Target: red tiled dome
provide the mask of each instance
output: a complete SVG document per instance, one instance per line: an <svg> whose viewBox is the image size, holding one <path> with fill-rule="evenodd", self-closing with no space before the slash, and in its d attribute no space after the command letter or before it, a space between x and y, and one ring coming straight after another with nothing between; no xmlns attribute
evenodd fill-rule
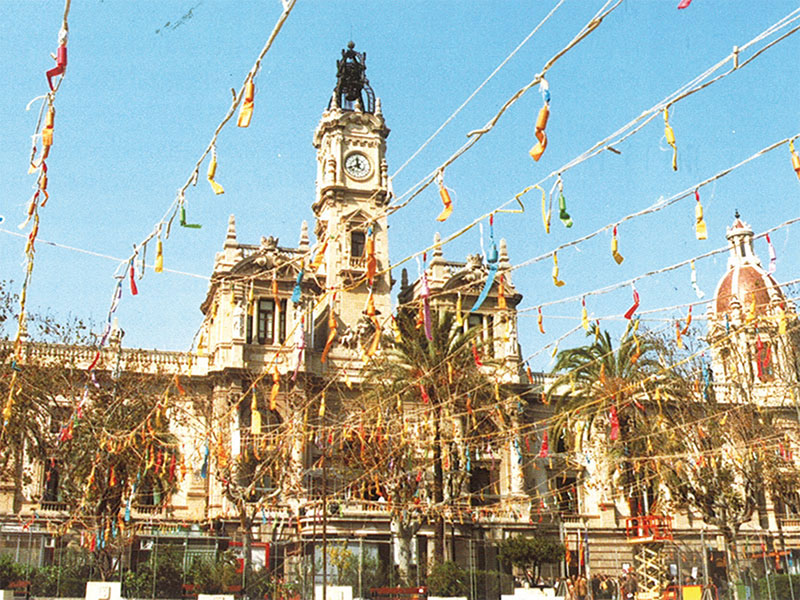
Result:
<svg viewBox="0 0 800 600"><path fill-rule="evenodd" d="M771 300L784 300L784 296L774 278L762 269L752 265L743 265L732 268L724 275L717 288L715 296L715 309L717 313L723 313L730 310L732 300L736 299L744 310L749 310L755 297L757 315L766 313Z"/></svg>

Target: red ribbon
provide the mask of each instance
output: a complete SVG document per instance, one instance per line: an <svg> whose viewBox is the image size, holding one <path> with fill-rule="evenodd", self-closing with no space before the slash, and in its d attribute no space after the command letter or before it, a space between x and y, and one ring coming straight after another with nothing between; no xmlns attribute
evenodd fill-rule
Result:
<svg viewBox="0 0 800 600"><path fill-rule="evenodd" d="M632 286L633 294L633 305L628 309L624 315L624 318L630 320L638 309L640 304L640 300L639 295L635 287L636 286Z"/></svg>
<svg viewBox="0 0 800 600"><path fill-rule="evenodd" d="M57 50L56 61L56 66L46 72L49 87L53 92L54 88L52 78L63 74L67 65L67 49L65 44L59 46Z"/></svg>

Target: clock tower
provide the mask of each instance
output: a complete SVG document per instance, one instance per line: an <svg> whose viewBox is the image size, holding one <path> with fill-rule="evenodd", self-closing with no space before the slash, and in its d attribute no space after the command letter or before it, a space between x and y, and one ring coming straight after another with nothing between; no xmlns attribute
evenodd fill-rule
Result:
<svg viewBox="0 0 800 600"><path fill-rule="evenodd" d="M325 288L338 291L332 306L338 320L337 331L342 338L348 330L354 334L360 330L365 336L375 320L367 318L368 302L371 292L378 322L382 325L391 312L390 296L391 276L386 270L389 264L386 207L389 200L385 150L389 131L382 116L380 100L376 99L366 77L365 53L354 51L354 45L351 41L337 64L337 84L331 99L315 131L313 143L317 151L317 169L315 202L312 206L316 218L315 233L318 251L323 254L318 271L320 282L324 274Z"/></svg>

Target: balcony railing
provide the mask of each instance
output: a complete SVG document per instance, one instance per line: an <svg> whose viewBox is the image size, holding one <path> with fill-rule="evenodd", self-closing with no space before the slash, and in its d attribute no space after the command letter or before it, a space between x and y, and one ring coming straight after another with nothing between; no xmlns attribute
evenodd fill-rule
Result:
<svg viewBox="0 0 800 600"><path fill-rule="evenodd" d="M64 512L67 510L67 506L66 502L52 501L40 501L40 511L45 512Z"/></svg>

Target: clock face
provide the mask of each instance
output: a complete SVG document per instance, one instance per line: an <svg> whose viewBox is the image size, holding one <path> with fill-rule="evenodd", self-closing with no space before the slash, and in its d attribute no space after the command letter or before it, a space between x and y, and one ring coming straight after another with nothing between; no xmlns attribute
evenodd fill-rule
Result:
<svg viewBox="0 0 800 600"><path fill-rule="evenodd" d="M367 177L371 172L371 165L369 159L363 154L355 152L347 156L345 160L345 169L350 176L357 179L362 179Z"/></svg>

